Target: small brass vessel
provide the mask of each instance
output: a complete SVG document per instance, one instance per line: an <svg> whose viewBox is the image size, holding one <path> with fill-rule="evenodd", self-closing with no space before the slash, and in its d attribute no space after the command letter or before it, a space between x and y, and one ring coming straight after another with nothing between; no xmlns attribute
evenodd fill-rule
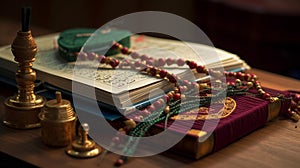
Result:
<svg viewBox="0 0 300 168"><path fill-rule="evenodd" d="M75 134L76 120L76 115L72 108L70 103L68 100L62 99L61 92L56 92L56 99L48 101L46 103L42 111L39 115L39 117L41 121L41 131L42 141L47 145L57 147L63 147L67 146L72 143L72 142L75 137L76 133Z"/></svg>
<svg viewBox="0 0 300 168"><path fill-rule="evenodd" d="M87 123L83 123L78 129L79 135L80 136L79 139L73 141L73 143L66 149L66 153L71 156L73 157L82 158L89 158L94 157L98 155L102 152L102 148L97 145L96 144L93 140L89 139L88 136L89 127Z"/></svg>

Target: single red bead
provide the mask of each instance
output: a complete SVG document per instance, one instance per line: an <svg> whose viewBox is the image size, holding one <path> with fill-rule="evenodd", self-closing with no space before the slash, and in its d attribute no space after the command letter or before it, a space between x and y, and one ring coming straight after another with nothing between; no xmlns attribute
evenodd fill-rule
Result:
<svg viewBox="0 0 300 168"><path fill-rule="evenodd" d="M112 60L108 63L114 68L118 66L119 64L119 60L115 59Z"/></svg>
<svg viewBox="0 0 300 168"><path fill-rule="evenodd" d="M164 66L166 63L165 59L161 58L159 58L157 62L157 65L160 66Z"/></svg>
<svg viewBox="0 0 300 168"><path fill-rule="evenodd" d="M147 116L151 114L151 112L150 112L146 109L144 109L141 111L142 115Z"/></svg>
<svg viewBox="0 0 300 168"><path fill-rule="evenodd" d="M150 73L152 76L156 76L156 69L157 68L153 67L151 68L150 69Z"/></svg>
<svg viewBox="0 0 300 168"><path fill-rule="evenodd" d="M96 56L97 58L97 54L93 52L89 53L88 54L88 58L87 56L88 60L92 61L95 60Z"/></svg>
<svg viewBox="0 0 300 168"><path fill-rule="evenodd" d="M147 61L146 59L146 64L149 65L154 65L154 60L152 59L148 59Z"/></svg>
<svg viewBox="0 0 300 168"><path fill-rule="evenodd" d="M128 54L129 50L127 47L123 47L121 50L122 53L124 54Z"/></svg>
<svg viewBox="0 0 300 168"><path fill-rule="evenodd" d="M171 58L167 58L166 61L166 62L168 66L173 64L174 62L175 61Z"/></svg>
<svg viewBox="0 0 300 168"><path fill-rule="evenodd" d="M118 143L120 140L121 139L117 136L116 136L112 138L112 142Z"/></svg>
<svg viewBox="0 0 300 168"><path fill-rule="evenodd" d="M167 73L167 71L162 69L161 71L160 69L159 76L162 78L166 77Z"/></svg>
<svg viewBox="0 0 300 168"><path fill-rule="evenodd" d="M186 91L187 91L187 87L181 86L179 86L179 89L181 93L182 93Z"/></svg>
<svg viewBox="0 0 300 168"><path fill-rule="evenodd" d="M106 59L106 56L102 55L101 54L98 58L98 61L101 63L105 63Z"/></svg>
<svg viewBox="0 0 300 168"><path fill-rule="evenodd" d="M181 58L177 60L177 64L178 66L182 66L185 65L185 60Z"/></svg>
<svg viewBox="0 0 300 168"><path fill-rule="evenodd" d="M196 69L198 73L202 73L204 69L204 66L200 65L199 64L196 68Z"/></svg>
<svg viewBox="0 0 300 168"><path fill-rule="evenodd" d="M262 95L263 99L267 99L266 100L270 98L271 97L269 93L265 93Z"/></svg>
<svg viewBox="0 0 300 168"><path fill-rule="evenodd" d="M170 97L166 94L165 95L164 94L162 98L167 104L170 100Z"/></svg>
<svg viewBox="0 0 300 168"><path fill-rule="evenodd" d="M80 52L78 55L79 59L83 61L87 60L88 56L87 53L83 52Z"/></svg>
<svg viewBox="0 0 300 168"><path fill-rule="evenodd" d="M181 94L179 93L175 93L173 96L174 101L175 100L179 100L181 98Z"/></svg>
<svg viewBox="0 0 300 168"><path fill-rule="evenodd" d="M259 81L255 81L254 85L255 83L255 86L260 86L260 82Z"/></svg>
<svg viewBox="0 0 300 168"><path fill-rule="evenodd" d="M140 69L141 67L141 71L148 71L146 70L150 67L148 65L142 64L141 63Z"/></svg>
<svg viewBox="0 0 300 168"><path fill-rule="evenodd" d="M234 86L235 86L235 82L229 82L229 85Z"/></svg>
<svg viewBox="0 0 300 168"><path fill-rule="evenodd" d="M189 83L189 81L185 79L185 80L182 81L185 85Z"/></svg>
<svg viewBox="0 0 300 168"><path fill-rule="evenodd" d="M228 75L230 77L234 77L236 73L234 72L229 72Z"/></svg>
<svg viewBox="0 0 300 168"><path fill-rule="evenodd" d="M130 61L128 59L124 59L123 61L122 59L122 65L125 66L129 66L130 65Z"/></svg>
<svg viewBox="0 0 300 168"><path fill-rule="evenodd" d="M120 62L120 61L116 59L115 62L115 66L114 67L118 66Z"/></svg>
<svg viewBox="0 0 300 168"><path fill-rule="evenodd" d="M251 74L248 73L244 75L244 79L247 81L250 81L251 79Z"/></svg>
<svg viewBox="0 0 300 168"><path fill-rule="evenodd" d="M251 78L253 79L257 79L257 75L255 74L251 74Z"/></svg>
<svg viewBox="0 0 300 168"><path fill-rule="evenodd" d="M190 81L186 80L183 80L184 85L188 87L188 89L191 84Z"/></svg>
<svg viewBox="0 0 300 168"><path fill-rule="evenodd" d="M141 62L139 61L135 61L134 64L135 67L140 67L141 66Z"/></svg>
<svg viewBox="0 0 300 168"><path fill-rule="evenodd" d="M152 113L153 112L156 110L154 106L154 104L153 106L152 104L148 106L147 109L148 111Z"/></svg>
<svg viewBox="0 0 300 168"><path fill-rule="evenodd" d="M142 59L144 61L149 59L147 55L142 55L141 57L141 61Z"/></svg>
<svg viewBox="0 0 300 168"><path fill-rule="evenodd" d="M293 99L297 104L300 100L300 94L295 94L294 98Z"/></svg>
<svg viewBox="0 0 300 168"><path fill-rule="evenodd" d="M211 69L209 69L208 72L211 76L214 76L215 70Z"/></svg>
<svg viewBox="0 0 300 168"><path fill-rule="evenodd" d="M136 59L140 57L140 56L137 52L133 52L132 54L131 52L131 57L134 59Z"/></svg>
<svg viewBox="0 0 300 168"><path fill-rule="evenodd" d="M153 104L156 109L160 109L163 105L160 101L155 101Z"/></svg>
<svg viewBox="0 0 300 168"><path fill-rule="evenodd" d="M133 120L139 122L141 122L143 117L141 116L134 116Z"/></svg>
<svg viewBox="0 0 300 168"><path fill-rule="evenodd" d="M188 67L189 65L190 69L193 69L197 67L197 66L196 62L192 61L190 63L189 61Z"/></svg>
<svg viewBox="0 0 300 168"><path fill-rule="evenodd" d="M244 75L243 74L242 72L237 72L236 74L236 78L239 79L243 80Z"/></svg>
<svg viewBox="0 0 300 168"><path fill-rule="evenodd" d="M190 87L192 88L190 89L194 89L199 88L199 84L196 82L191 82L190 86L191 85Z"/></svg>
<svg viewBox="0 0 300 168"><path fill-rule="evenodd" d="M112 66L110 67L114 67L115 63L115 60L111 59L108 64Z"/></svg>
<svg viewBox="0 0 300 168"><path fill-rule="evenodd" d="M117 159L117 160L114 165L118 167L124 164L124 161L121 159Z"/></svg>
<svg viewBox="0 0 300 168"><path fill-rule="evenodd" d="M118 49L121 47L121 44L116 42L114 42L112 46L113 48Z"/></svg>
<svg viewBox="0 0 300 168"><path fill-rule="evenodd" d="M175 83L176 81L176 77L172 74L168 75L167 77L171 83Z"/></svg>

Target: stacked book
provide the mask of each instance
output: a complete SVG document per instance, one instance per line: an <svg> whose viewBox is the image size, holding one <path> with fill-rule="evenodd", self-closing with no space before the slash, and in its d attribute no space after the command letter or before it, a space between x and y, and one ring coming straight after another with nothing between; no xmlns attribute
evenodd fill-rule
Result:
<svg viewBox="0 0 300 168"><path fill-rule="evenodd" d="M132 69L111 68L106 66L102 66L92 61L83 61L69 62L60 56L58 49L57 42L58 34L52 34L35 38L38 48L38 52L33 67L37 74L37 79L43 84L43 88L50 92L58 90L62 91L64 95L80 94L82 101L92 101L96 98L103 115L107 119L112 121L117 119L124 114L130 114L133 110L132 109L144 107L168 90L173 87L169 82L152 76L148 76ZM218 150L260 127L279 114L282 104L278 101L272 103L252 96L246 96L231 97L231 100L236 103L236 108L227 116L221 119L217 119L218 123L215 129L207 127L203 129L204 119L196 119L192 129L187 132L181 132L180 125L173 126L175 134L182 133L187 136L171 149L185 155L189 155L197 159L207 154ZM204 65L209 68L216 68L234 72L247 70L251 68L239 56L211 46L167 39L163 39L144 35L135 35L130 37L131 50L156 58L171 58L176 59L181 58L193 60L199 65ZM10 46L4 46L0 48L0 69L2 82L14 81L17 64L14 60ZM171 125L173 121L178 120L182 123L189 119L189 112L182 114L180 119L175 116L166 122L157 123L149 131L149 133L156 134ZM183 78L190 77L189 68L184 66L180 67L164 65L164 69ZM121 59L130 59L129 55L117 54L110 57ZM84 94L86 90L92 89L94 95ZM205 77L196 75L195 80L200 80ZM80 91L73 88L76 85L80 86ZM88 111L89 107L82 107L82 110ZM271 90L275 95L281 92ZM213 119L208 122L214 122L217 121Z"/></svg>
<svg viewBox="0 0 300 168"><path fill-rule="evenodd" d="M52 34L35 38L38 47L38 51L35 62L33 64L33 68L37 73L37 79L50 89L62 90L69 93L76 92L72 88L72 82L78 84L83 88L95 90L95 96L97 100L102 106L112 110L121 112L126 114L130 112L133 108L146 106L151 100L156 98L159 93L165 92L172 87L167 81L142 74L134 70L117 68L113 69L103 66L91 61L79 62L69 62L61 57L58 50L57 41L59 34ZM141 54L145 54L155 58L181 58L193 60L199 65L204 65L209 68L223 68L228 71L239 71L251 69L246 63L236 55L214 47L205 45L153 37L142 35L135 35L130 37L131 49ZM3 46L0 50L0 64L5 66L0 67L1 74L9 78L14 79L14 75L17 65L12 54L10 46ZM174 74L188 78L188 66L181 67L171 66L165 65L163 68ZM111 56L123 59L129 57L121 54ZM91 98L95 98L83 94L82 97Z"/></svg>

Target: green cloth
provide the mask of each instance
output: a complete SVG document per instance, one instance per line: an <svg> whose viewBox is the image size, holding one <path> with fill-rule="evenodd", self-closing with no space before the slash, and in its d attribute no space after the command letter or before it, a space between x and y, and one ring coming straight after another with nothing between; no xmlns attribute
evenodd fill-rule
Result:
<svg viewBox="0 0 300 168"><path fill-rule="evenodd" d="M107 30L99 30L91 28L75 28L73 29L69 29L64 31L59 34L58 43L60 56L61 56L68 61L76 61L76 57L75 53L80 51L84 45L84 52L94 52L100 55L104 55L108 56L116 54L120 51L110 48L113 41L117 41L124 46L130 48L130 38L131 32L124 30L113 29Z"/></svg>

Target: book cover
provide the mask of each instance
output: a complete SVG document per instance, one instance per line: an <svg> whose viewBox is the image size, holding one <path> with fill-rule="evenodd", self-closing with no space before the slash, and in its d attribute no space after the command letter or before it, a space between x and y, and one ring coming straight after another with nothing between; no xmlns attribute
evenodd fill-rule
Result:
<svg viewBox="0 0 300 168"><path fill-rule="evenodd" d="M190 117L191 115L196 116L190 111L182 114L180 117L176 116L171 117L166 124L165 122L161 122L154 125L150 130L150 134L156 134L162 131L172 125L174 120L179 120L181 124L189 120L195 120L192 128L187 132L181 132L180 125L172 126L174 134L185 134L185 137L173 147L170 150L178 154L198 159L210 153L216 152L221 149L256 130L275 118L284 113L287 109L288 101L279 100L274 102L270 102L253 96L244 95L242 96L235 96L230 98L236 103L235 108L230 111L226 110L231 105L230 101L229 104L224 106L223 118L216 119L208 114L204 115L199 114L197 117ZM287 92L279 91L271 89L266 89L274 95L287 94Z"/></svg>

